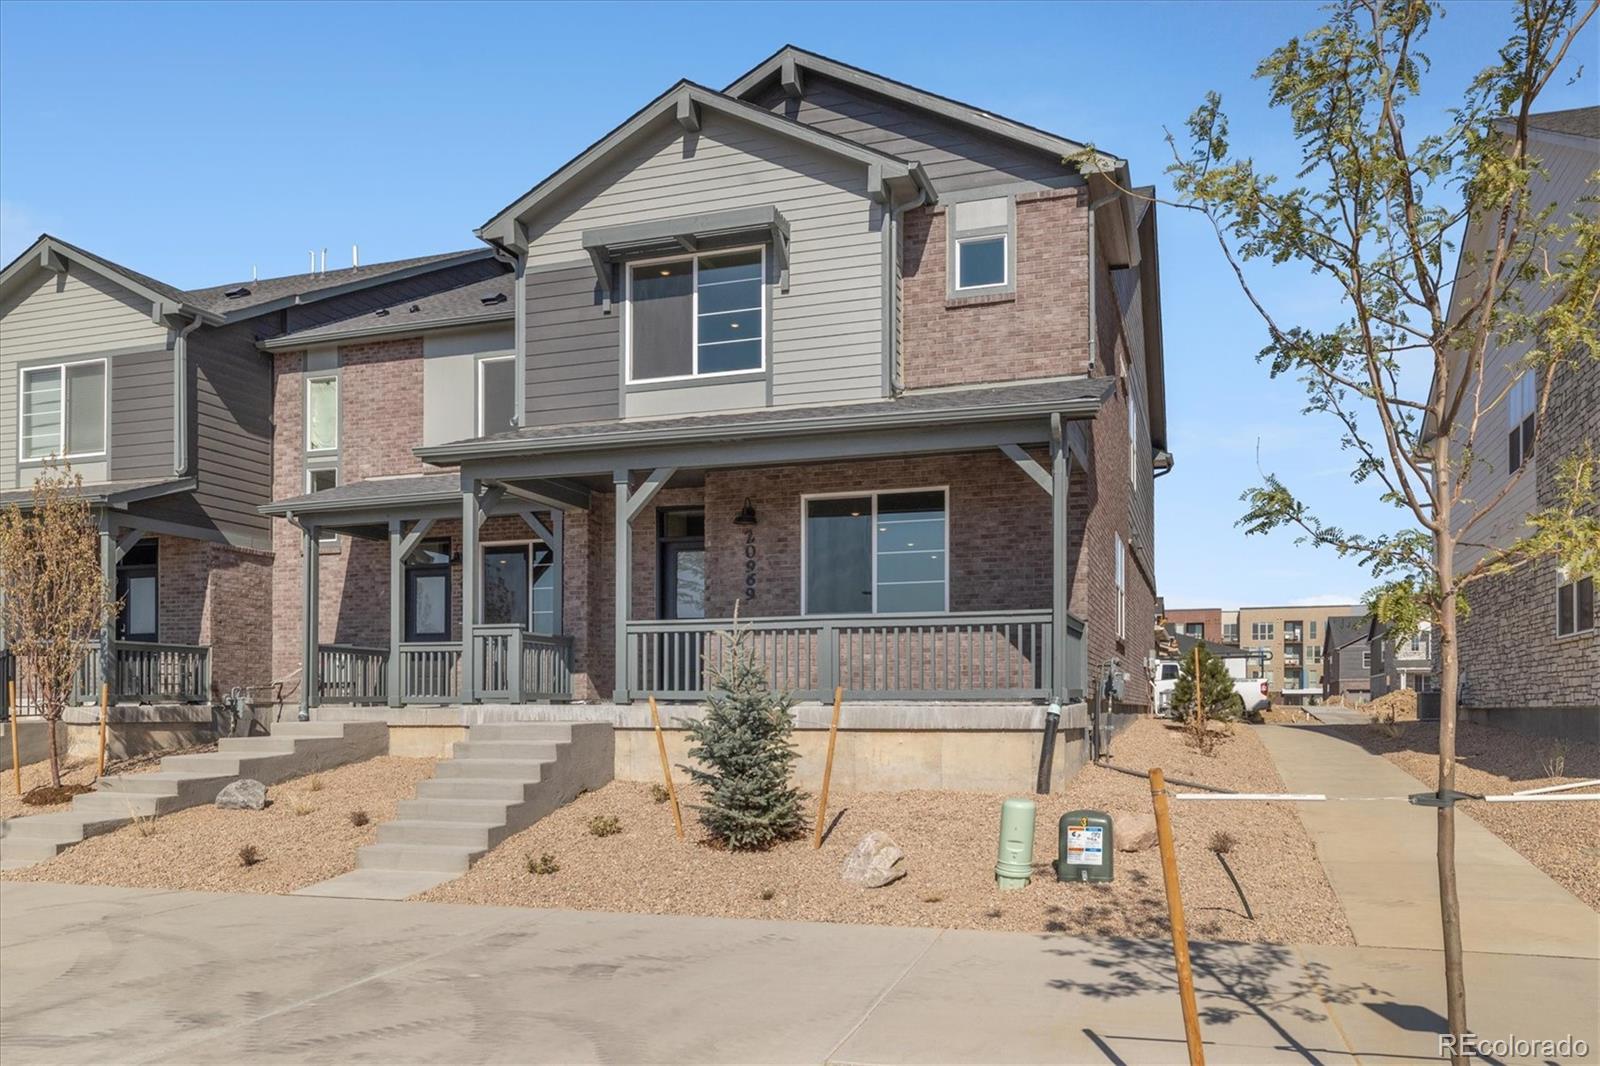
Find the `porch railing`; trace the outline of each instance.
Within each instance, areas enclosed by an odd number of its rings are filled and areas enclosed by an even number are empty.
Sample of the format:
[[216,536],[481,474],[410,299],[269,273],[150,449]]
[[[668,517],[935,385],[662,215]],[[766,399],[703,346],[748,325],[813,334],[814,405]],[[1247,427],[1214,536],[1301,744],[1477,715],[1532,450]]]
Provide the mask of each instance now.
[[566,700],[571,698],[571,637],[528,633],[519,626],[485,626],[473,628],[474,654],[479,667],[478,698],[491,701],[528,702],[542,700]]
[[387,667],[388,653],[386,649],[337,644],[322,644],[318,649],[317,694],[320,702],[366,705],[386,703],[387,699]]
[[448,704],[460,702],[461,647],[459,643],[404,643],[399,646],[400,666],[401,702],[405,704],[422,703]]
[[[210,699],[211,665],[209,647],[149,642],[115,641],[111,643],[110,699],[114,701],[161,701],[199,703]],[[101,682],[100,649],[96,647],[88,650],[81,661],[74,682],[74,703],[98,701]]]
[[[803,698],[826,699],[838,685],[854,696],[871,698],[962,699],[1047,698],[1056,690],[1052,662],[1052,619],[1049,610],[957,613],[925,616],[838,616],[814,618],[759,618],[740,621],[771,684]],[[629,621],[626,628],[626,688],[631,697],[655,696],[672,699],[700,699],[706,695],[709,671],[725,661],[730,650],[725,634],[734,627],[732,619],[710,620]],[[1083,691],[1085,674],[1082,622],[1069,616],[1063,686],[1070,694]]]

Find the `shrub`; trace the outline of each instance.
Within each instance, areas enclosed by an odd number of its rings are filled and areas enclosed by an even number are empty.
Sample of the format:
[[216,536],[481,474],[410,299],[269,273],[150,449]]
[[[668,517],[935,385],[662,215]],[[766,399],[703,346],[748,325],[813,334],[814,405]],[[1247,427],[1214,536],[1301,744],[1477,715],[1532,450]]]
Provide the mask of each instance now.
[[260,862],[262,858],[257,847],[252,844],[245,844],[238,850],[238,859],[241,866],[250,867]]
[[588,825],[588,830],[591,835],[597,837],[603,837],[620,834],[622,830],[620,820],[612,815],[597,815],[591,819]]
[[350,812],[348,816],[351,824],[356,827],[366,826],[370,820],[368,813],[364,810],[357,809]]
[[713,843],[734,850],[761,850],[802,835],[806,827],[803,805],[807,796],[792,785],[790,776],[797,753],[790,737],[793,727],[791,694],[772,692],[745,630],[738,627],[733,633],[720,634],[716,641],[727,653],[711,671],[712,691],[703,720],[684,722],[691,744],[688,755],[700,765],[685,768],[706,801],[695,808]]
[[1232,835],[1222,830],[1216,830],[1211,836],[1209,843],[1210,850],[1220,854],[1227,854],[1232,851],[1237,842]]
[[289,797],[291,811],[296,816],[304,816],[311,813],[316,809],[311,803],[308,798],[300,794],[294,794]]
[[1565,776],[1565,757],[1569,749],[1567,742],[1560,739],[1555,739],[1546,750],[1543,757],[1543,767],[1548,778],[1559,778]]
[[551,853],[544,853],[536,858],[530,852],[526,857],[526,867],[529,873],[535,875],[552,875],[559,871],[560,867]]
[[312,792],[320,791],[326,786],[320,774],[313,774],[306,780],[306,790]]
[[776,889],[768,887],[763,889],[760,893],[760,899],[764,901],[769,901],[775,898],[776,894]]
[[650,795],[653,801],[658,804],[665,804],[670,798],[670,794],[666,787],[660,783],[653,783],[650,787]]

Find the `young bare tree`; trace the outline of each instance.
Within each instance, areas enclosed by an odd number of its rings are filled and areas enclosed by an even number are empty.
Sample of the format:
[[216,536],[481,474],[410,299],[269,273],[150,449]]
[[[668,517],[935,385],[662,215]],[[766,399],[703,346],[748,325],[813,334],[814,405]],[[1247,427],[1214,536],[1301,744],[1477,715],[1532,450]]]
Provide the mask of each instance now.
[[[1260,356],[1274,375],[1297,374],[1306,385],[1309,412],[1333,416],[1356,483],[1371,483],[1398,515],[1389,531],[1354,531],[1320,518],[1294,487],[1271,473],[1244,497],[1249,509],[1239,523],[1251,534],[1292,528],[1303,541],[1360,560],[1380,583],[1367,598],[1376,615],[1400,638],[1430,619],[1439,632],[1441,709],[1438,775],[1437,854],[1449,1029],[1459,1039],[1467,1030],[1459,904],[1454,863],[1458,626],[1473,584],[1543,559],[1577,575],[1600,568],[1600,523],[1595,504],[1598,458],[1591,446],[1560,465],[1561,501],[1529,517],[1529,533],[1508,548],[1484,543],[1485,522],[1529,469],[1524,466],[1484,499],[1470,496],[1469,475],[1505,451],[1505,437],[1484,440],[1490,414],[1505,407],[1510,389],[1488,390],[1483,373],[1516,352],[1511,380],[1527,372],[1537,384],[1536,435],[1555,380],[1598,356],[1596,302],[1600,289],[1600,218],[1592,199],[1562,212],[1538,195],[1542,167],[1529,137],[1529,119],[1600,0],[1514,0],[1506,39],[1464,92],[1450,88],[1450,106],[1419,102],[1430,67],[1421,46],[1440,8],[1426,0],[1339,0],[1326,10],[1328,20],[1267,55],[1255,73],[1270,87],[1270,103],[1288,114],[1301,165],[1293,179],[1282,182],[1232,151],[1222,100],[1213,92],[1188,120],[1188,145],[1171,138],[1176,206],[1203,214],[1246,297],[1265,324],[1268,343]],[[1301,325],[1275,312],[1256,286],[1258,267],[1296,264],[1328,284],[1334,325]]]
[[117,604],[110,596],[99,565],[98,533],[89,504],[82,493],[82,477],[65,466],[47,469],[33,485],[29,509],[13,505],[0,512],[0,593],[6,642],[16,658],[23,702],[37,709],[47,725],[52,786],[62,784],[56,726],[71,698],[74,677],[87,651],[99,641],[103,628],[116,616]]

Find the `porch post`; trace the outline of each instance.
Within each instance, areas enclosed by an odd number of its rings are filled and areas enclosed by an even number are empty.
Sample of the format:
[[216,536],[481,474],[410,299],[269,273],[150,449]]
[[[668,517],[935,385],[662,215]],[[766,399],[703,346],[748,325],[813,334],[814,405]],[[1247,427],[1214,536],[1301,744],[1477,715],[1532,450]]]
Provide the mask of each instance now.
[[1052,595],[1052,644],[1051,659],[1053,699],[1064,703],[1067,697],[1068,649],[1067,619],[1069,595],[1067,557],[1067,542],[1069,530],[1068,491],[1070,464],[1064,436],[1061,415],[1051,414],[1051,525],[1053,576]]
[[303,582],[303,653],[302,680],[299,716],[300,721],[309,721],[311,708],[317,706],[319,622],[319,576],[320,548],[317,525],[308,521],[302,525],[302,540],[304,561]]
[[[116,600],[116,566],[118,557],[115,530],[111,516],[103,509],[99,517],[99,548],[103,595],[107,604]],[[100,680],[107,688],[110,699],[114,700],[117,694],[109,690],[115,675],[114,644],[116,617],[114,613],[108,613],[101,627],[99,638]],[[94,702],[98,702],[100,693],[87,694]]]
[[389,654],[386,673],[387,701],[389,707],[401,707],[401,686],[400,647],[403,637],[404,618],[403,605],[403,571],[401,523],[400,518],[390,518],[388,524],[388,538],[390,563],[389,586]]
[[616,502],[614,520],[615,533],[614,622],[614,681],[613,702],[617,704],[630,703],[627,673],[627,644],[626,623],[630,615],[631,589],[631,551],[630,496],[631,472],[625,468],[613,471]]
[[463,475],[461,483],[462,497],[462,606],[461,629],[462,649],[461,672],[462,702],[477,702],[478,682],[473,631],[477,616],[477,589],[479,565],[477,485],[476,480]]

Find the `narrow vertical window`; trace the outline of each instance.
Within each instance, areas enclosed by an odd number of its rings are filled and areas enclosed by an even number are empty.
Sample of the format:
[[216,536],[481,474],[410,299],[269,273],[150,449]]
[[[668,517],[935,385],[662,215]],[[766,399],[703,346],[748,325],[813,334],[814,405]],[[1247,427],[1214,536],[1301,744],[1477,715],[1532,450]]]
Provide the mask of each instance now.
[[336,376],[308,378],[306,388],[306,448],[308,452],[334,451],[339,447],[339,382]]
[[1116,634],[1119,639],[1125,639],[1127,634],[1126,576],[1125,547],[1123,539],[1118,532],[1115,536],[1114,566],[1116,601]]
[[478,362],[477,405],[479,437],[515,429],[515,356],[484,358]]

